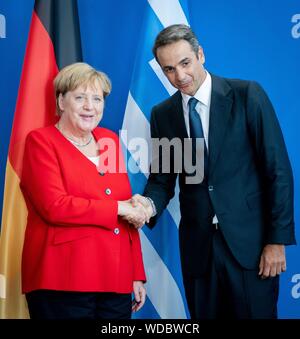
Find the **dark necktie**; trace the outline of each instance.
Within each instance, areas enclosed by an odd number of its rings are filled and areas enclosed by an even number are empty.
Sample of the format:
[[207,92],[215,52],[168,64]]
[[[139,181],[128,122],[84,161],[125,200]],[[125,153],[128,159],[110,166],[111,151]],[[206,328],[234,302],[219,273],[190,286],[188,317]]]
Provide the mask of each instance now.
[[[191,97],[193,98],[190,98],[188,103],[189,107],[189,115],[190,133],[190,137],[192,141],[193,160],[193,164],[195,165],[196,155],[196,138],[202,138],[204,139],[204,135],[203,130],[201,119],[198,112],[196,110],[196,106],[198,102],[197,98]],[[205,179],[207,178],[208,170],[208,156],[206,144],[204,140],[204,175]]]

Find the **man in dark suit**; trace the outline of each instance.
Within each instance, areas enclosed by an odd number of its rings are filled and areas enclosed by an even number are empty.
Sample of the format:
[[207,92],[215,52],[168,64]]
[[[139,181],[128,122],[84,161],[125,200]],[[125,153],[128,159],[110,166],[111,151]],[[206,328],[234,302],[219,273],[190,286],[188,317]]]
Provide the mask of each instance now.
[[[205,138],[202,156],[204,163],[204,178],[201,183],[188,184],[187,180],[192,175],[184,169],[179,175],[181,220],[179,230],[181,260],[185,291],[192,319],[225,317],[234,318],[277,318],[279,275],[286,270],[285,245],[295,244],[293,210],[293,177],[282,133],[271,103],[264,91],[256,82],[221,78],[208,73],[203,66],[205,59],[203,51],[191,29],[184,25],[172,25],[159,32],[153,48],[154,55],[171,84],[179,90],[174,95],[153,108],[151,118],[151,138],[181,139],[183,145],[185,139]],[[134,204],[143,203],[151,216],[149,227],[153,226],[174,195],[177,173],[171,166],[171,173],[164,173],[161,165],[157,174],[151,172],[143,196],[135,195],[132,200]],[[158,159],[163,160],[160,152]]]

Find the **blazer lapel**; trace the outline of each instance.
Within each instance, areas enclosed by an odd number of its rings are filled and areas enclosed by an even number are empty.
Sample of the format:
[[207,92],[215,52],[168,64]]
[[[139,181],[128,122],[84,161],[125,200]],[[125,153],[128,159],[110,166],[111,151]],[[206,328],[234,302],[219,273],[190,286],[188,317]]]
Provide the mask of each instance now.
[[183,110],[182,103],[182,97],[180,91],[178,91],[171,97],[172,107],[172,121],[171,119],[172,128],[171,130],[175,132],[175,137],[178,137],[184,139],[184,138],[188,138],[188,136],[185,123]]
[[[224,79],[212,75],[212,90],[210,110],[209,133],[209,174],[211,174],[216,164],[226,132],[228,125],[233,101],[230,87]],[[172,131],[174,131],[174,136],[184,139],[189,137],[188,136],[185,125],[182,103],[182,97],[180,91],[178,91],[171,97],[172,107],[172,118],[170,122]]]
[[231,114],[231,110],[233,101],[232,96],[231,89],[224,79],[217,77],[212,75],[212,90],[210,110],[209,133],[209,172],[210,176],[216,165],[219,154],[228,126],[229,119]]

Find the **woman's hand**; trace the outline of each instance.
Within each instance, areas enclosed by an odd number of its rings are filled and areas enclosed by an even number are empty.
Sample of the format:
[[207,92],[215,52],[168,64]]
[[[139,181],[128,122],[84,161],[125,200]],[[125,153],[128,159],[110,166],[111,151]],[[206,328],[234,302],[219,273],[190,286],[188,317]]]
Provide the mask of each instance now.
[[144,207],[140,204],[136,206],[132,206],[132,205],[129,199],[125,201],[118,201],[118,215],[125,219],[126,220],[136,228],[139,228],[143,226],[148,220],[148,215]]
[[132,312],[136,312],[142,308],[145,302],[146,298],[146,290],[142,281],[134,281],[133,283],[133,287],[134,299],[132,305]]

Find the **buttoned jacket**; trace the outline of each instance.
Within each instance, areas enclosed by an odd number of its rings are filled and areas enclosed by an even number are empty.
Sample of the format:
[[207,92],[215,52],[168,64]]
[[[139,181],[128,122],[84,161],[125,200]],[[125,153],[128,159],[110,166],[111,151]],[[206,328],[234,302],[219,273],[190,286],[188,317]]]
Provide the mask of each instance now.
[[[140,241],[138,232],[126,222],[118,217],[118,208],[117,201],[129,199],[132,193],[119,146],[119,140],[116,134],[106,128],[96,128],[93,132],[95,139],[100,143],[110,144],[110,148],[102,150],[102,155],[107,158],[98,168],[53,126],[32,131],[27,137],[24,155],[22,178],[20,184],[28,210],[28,214],[22,260],[22,285],[23,293],[38,289],[48,289],[70,291],[81,291],[131,293],[134,280],[145,280]],[[108,169],[108,160],[113,165]]]

